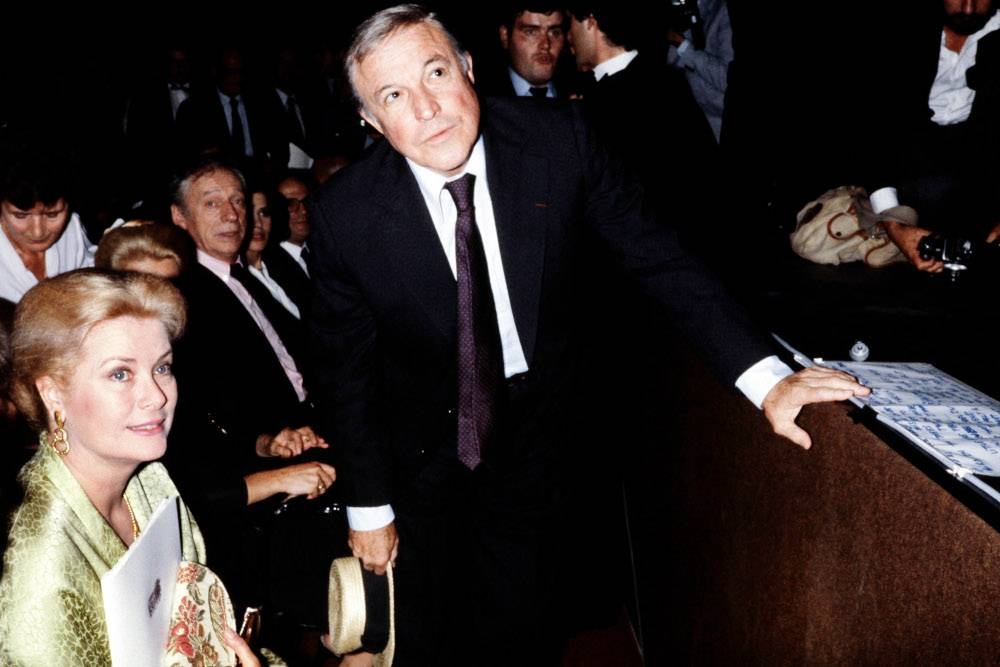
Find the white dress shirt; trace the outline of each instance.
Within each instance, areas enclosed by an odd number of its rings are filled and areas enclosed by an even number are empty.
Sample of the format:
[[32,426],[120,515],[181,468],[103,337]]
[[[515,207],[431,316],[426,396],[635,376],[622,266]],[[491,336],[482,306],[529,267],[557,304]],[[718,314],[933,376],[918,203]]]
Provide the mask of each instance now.
[[1000,14],[994,14],[982,29],[967,37],[959,53],[945,47],[945,33],[942,32],[937,72],[930,91],[928,103],[933,113],[931,120],[938,125],[948,125],[960,123],[968,119],[977,92],[969,87],[966,78],[966,72],[975,63],[979,39],[1000,27]]
[[[79,217],[76,213],[72,213],[63,232],[56,242],[45,251],[45,277],[52,277],[74,269],[93,266],[95,247],[88,240]],[[4,232],[0,229],[0,298],[16,303],[21,299],[25,292],[39,282],[34,275],[25,265],[13,244]]]
[[[516,95],[524,97],[531,96],[530,88],[534,87],[542,87],[540,86],[535,86],[522,77],[512,68],[508,68],[510,79]],[[547,88],[547,98],[556,98],[556,93],[553,83],[550,81],[543,86]]]
[[[244,138],[244,155],[252,157],[254,153],[244,99],[242,95],[237,95],[235,98],[237,102],[238,113],[241,121]],[[233,123],[231,103],[230,96],[217,89],[218,96],[223,108],[230,134],[232,133]]]
[[300,311],[296,305],[288,296],[280,284],[271,277],[265,264],[262,260],[260,269],[252,265],[248,265],[249,272],[264,285],[276,300],[297,319],[301,319]]
[[628,50],[613,57],[595,66],[592,71],[595,80],[599,81],[603,78],[617,73],[625,69],[638,55],[638,51],[634,50]]

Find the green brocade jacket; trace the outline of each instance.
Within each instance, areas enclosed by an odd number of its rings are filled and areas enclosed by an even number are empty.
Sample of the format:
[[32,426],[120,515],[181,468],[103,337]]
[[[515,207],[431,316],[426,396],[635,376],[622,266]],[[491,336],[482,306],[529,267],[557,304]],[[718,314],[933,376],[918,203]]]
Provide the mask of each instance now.
[[[19,478],[26,494],[23,502],[13,515],[0,586],[0,664],[55,667],[65,665],[99,667],[111,664],[100,579],[126,552],[126,546],[88,498],[63,461],[49,446],[42,446],[21,471]],[[125,494],[141,529],[162,500],[179,494],[165,468],[160,463],[149,463],[130,479]],[[182,550],[185,559],[205,563],[204,539],[187,507],[180,502]]]

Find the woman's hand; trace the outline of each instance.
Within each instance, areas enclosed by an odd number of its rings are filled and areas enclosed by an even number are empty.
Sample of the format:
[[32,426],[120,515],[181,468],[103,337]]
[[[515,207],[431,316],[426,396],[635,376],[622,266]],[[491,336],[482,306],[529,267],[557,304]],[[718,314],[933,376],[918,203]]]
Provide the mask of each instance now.
[[256,452],[259,457],[273,457],[290,458],[299,455],[308,449],[317,448],[329,448],[328,443],[314,432],[312,428],[308,426],[296,428],[284,428],[277,435],[261,434],[256,440]]
[[285,493],[288,498],[303,496],[311,500],[325,493],[336,479],[335,469],[330,465],[318,462],[310,462],[291,465],[276,469],[253,473],[244,477],[248,491],[248,504],[253,504],[278,493]]

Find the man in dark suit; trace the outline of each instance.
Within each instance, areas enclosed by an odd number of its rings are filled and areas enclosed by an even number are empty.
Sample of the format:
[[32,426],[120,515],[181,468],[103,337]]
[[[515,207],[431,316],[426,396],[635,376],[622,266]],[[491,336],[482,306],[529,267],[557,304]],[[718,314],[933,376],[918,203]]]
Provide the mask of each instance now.
[[[889,147],[876,145],[887,169],[873,179],[872,202],[877,212],[883,213],[885,227],[889,237],[917,269],[936,273],[944,269],[943,261],[921,257],[918,247],[921,239],[933,231],[992,242],[1000,238],[1000,203],[995,186],[1000,170],[996,157],[1000,135],[1000,22],[994,0],[943,0],[934,22],[916,21],[922,42],[908,51],[908,71],[899,77],[908,87],[905,95],[893,95],[892,115],[879,140]],[[919,226],[914,224],[913,216],[899,215],[897,204],[911,205],[919,215]]]
[[177,132],[187,157],[206,151],[221,152],[239,164],[249,164],[268,173],[279,173],[288,166],[289,149],[284,110],[278,105],[276,96],[265,91],[255,90],[246,83],[242,53],[236,48],[223,48],[212,67],[216,85],[194,91],[177,111]]
[[508,62],[498,82],[496,91],[486,91],[490,94],[556,98],[561,93],[566,94],[556,88],[556,73],[565,44],[565,17],[560,7],[547,5],[518,2],[512,3],[506,9],[503,23],[499,27],[499,40]]
[[[188,322],[184,336],[177,342],[175,371],[181,393],[166,461],[179,488],[197,514],[213,556],[213,566],[226,576],[236,598],[257,604],[269,579],[257,559],[263,557],[247,541],[250,525],[260,525],[285,495],[302,495],[312,500],[324,494],[334,479],[333,468],[323,461],[290,463],[286,460],[327,444],[311,430],[305,383],[284,332],[294,325],[290,316],[256,280],[239,272],[238,255],[246,231],[245,188],[240,173],[211,159],[194,163],[176,182],[171,210],[174,223],[189,233],[197,248],[197,264],[187,267],[177,282],[188,305]],[[276,578],[290,571],[273,572]]]
[[129,101],[125,121],[125,137],[128,151],[133,200],[146,199],[168,182],[175,166],[178,141],[176,130],[176,117],[179,108],[190,94],[191,78],[191,64],[188,51],[184,46],[175,45],[165,49],[164,56],[163,77],[152,77],[139,85]]
[[[360,26],[346,60],[362,116],[388,139],[326,185],[314,201],[312,266],[316,294],[311,321],[324,433],[337,440],[351,528],[350,546],[367,568],[381,574],[396,559],[397,656],[402,664],[495,664],[552,662],[553,586],[561,561],[574,555],[560,552],[560,456],[568,454],[577,327],[581,314],[574,288],[581,273],[577,252],[584,234],[597,233],[643,287],[676,314],[679,327],[702,344],[723,376],[755,397],[776,431],[807,447],[810,439],[793,421],[804,403],[868,393],[848,376],[817,368],[791,375],[720,290],[678,246],[673,235],[643,212],[641,188],[591,142],[574,108],[497,100],[481,110],[472,85],[471,61],[433,15],[410,4],[381,11]],[[503,353],[497,375],[484,370],[493,345]],[[476,348],[465,349],[470,327],[475,330]]]
[[283,216],[280,220],[287,220],[287,224],[276,225],[272,233],[279,242],[266,255],[269,268],[277,281],[296,304],[302,313],[308,313],[311,284],[307,261],[309,250],[307,243],[310,231],[309,214],[305,203],[309,194],[309,188],[303,178],[290,173],[278,183],[277,190],[287,203],[287,216]]

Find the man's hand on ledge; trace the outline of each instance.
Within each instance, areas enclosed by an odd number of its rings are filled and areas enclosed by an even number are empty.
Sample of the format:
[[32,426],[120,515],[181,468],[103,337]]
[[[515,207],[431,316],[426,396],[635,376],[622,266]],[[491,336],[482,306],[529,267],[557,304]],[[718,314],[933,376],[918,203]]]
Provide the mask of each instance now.
[[867,396],[871,392],[870,388],[862,386],[850,374],[823,367],[813,366],[786,377],[777,383],[764,398],[762,408],[775,433],[784,437],[807,450],[811,445],[811,438],[805,431],[795,424],[795,420],[804,405],[812,403],[842,401],[855,396]]

